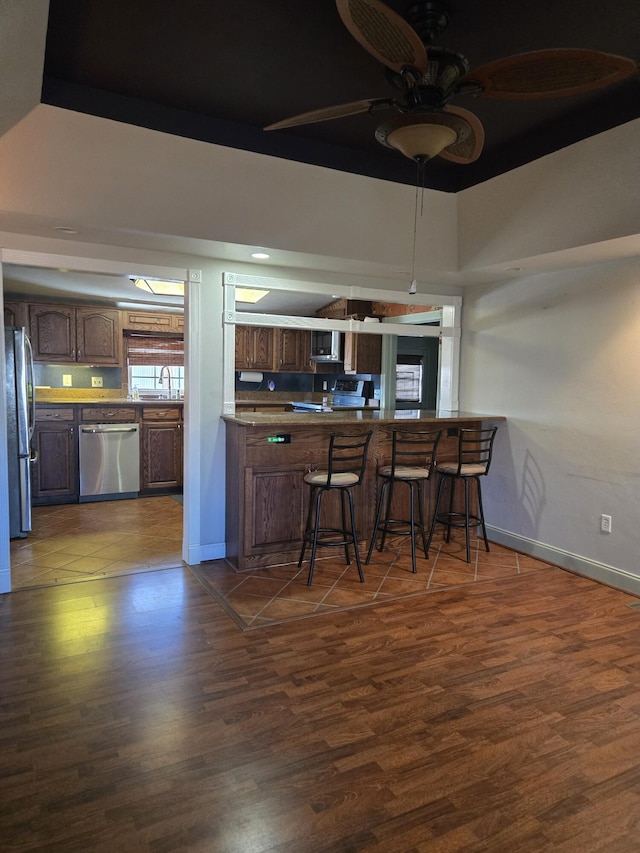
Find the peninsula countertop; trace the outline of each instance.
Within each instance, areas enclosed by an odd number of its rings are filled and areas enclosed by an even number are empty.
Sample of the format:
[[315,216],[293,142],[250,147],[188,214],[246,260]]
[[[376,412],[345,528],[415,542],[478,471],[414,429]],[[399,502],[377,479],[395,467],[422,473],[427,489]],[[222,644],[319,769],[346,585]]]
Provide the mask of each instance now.
[[399,410],[389,409],[355,410],[348,409],[339,411],[325,412],[245,412],[222,416],[225,421],[241,426],[252,427],[261,426],[270,427],[281,424],[301,426],[336,425],[352,425],[356,423],[390,423],[397,422],[427,424],[489,421],[494,422],[506,420],[506,416],[490,414],[460,411]]

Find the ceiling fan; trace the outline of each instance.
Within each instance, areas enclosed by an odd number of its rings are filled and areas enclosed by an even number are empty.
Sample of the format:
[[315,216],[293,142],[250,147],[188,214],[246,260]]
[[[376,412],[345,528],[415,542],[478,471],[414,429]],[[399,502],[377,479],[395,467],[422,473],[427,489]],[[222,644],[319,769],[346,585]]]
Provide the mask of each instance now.
[[270,124],[264,130],[276,130],[364,113],[375,115],[389,113],[375,131],[376,139],[385,146],[396,149],[422,167],[428,160],[437,155],[458,164],[472,163],[481,155],[484,141],[484,128],[474,113],[450,103],[458,95],[478,95],[498,99],[532,100],[580,94],[608,86],[634,74],[639,68],[632,59],[597,51],[569,48],[540,50],[508,56],[471,71],[466,56],[432,45],[448,25],[450,14],[446,0],[424,0],[412,4],[403,17],[379,0],[336,0],[337,10],[344,24],[361,46],[385,66],[387,79],[399,92],[398,97],[361,100],[310,111]]

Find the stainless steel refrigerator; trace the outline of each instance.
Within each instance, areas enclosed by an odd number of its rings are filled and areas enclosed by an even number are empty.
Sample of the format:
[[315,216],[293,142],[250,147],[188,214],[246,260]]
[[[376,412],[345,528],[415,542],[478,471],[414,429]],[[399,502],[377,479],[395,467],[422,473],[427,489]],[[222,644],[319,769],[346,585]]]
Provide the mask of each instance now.
[[7,414],[9,505],[10,527],[10,538],[25,538],[31,529],[31,491],[30,464],[35,457],[31,448],[31,443],[35,419],[35,391],[33,369],[33,358],[31,344],[24,328],[5,327],[5,349],[6,379],[5,383]]

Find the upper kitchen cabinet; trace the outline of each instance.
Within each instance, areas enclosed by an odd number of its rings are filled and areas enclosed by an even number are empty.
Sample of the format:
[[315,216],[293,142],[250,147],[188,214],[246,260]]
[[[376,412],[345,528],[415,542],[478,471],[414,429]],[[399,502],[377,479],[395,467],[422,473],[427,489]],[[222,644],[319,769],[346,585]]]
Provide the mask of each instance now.
[[350,332],[345,334],[344,357],[344,374],[381,374],[381,367],[382,339],[380,335],[362,334]]
[[27,303],[19,301],[13,301],[10,299],[4,301],[4,323],[5,327],[28,327],[28,307]]
[[308,330],[281,328],[274,329],[276,353],[276,370],[287,373],[306,372],[313,372],[314,366],[310,360],[311,346],[311,334]]
[[235,369],[248,369],[270,371],[274,370],[274,336],[272,327],[243,326],[237,325],[235,329]]
[[156,313],[144,311],[136,311],[127,309],[122,311],[122,323],[123,329],[128,330],[143,331],[161,333],[184,333],[184,314],[167,312],[160,313]]
[[120,361],[120,314],[119,310],[93,307],[76,307],[53,304],[30,304],[29,309],[30,334],[33,348],[35,361],[54,363],[75,363],[99,365],[118,365]]

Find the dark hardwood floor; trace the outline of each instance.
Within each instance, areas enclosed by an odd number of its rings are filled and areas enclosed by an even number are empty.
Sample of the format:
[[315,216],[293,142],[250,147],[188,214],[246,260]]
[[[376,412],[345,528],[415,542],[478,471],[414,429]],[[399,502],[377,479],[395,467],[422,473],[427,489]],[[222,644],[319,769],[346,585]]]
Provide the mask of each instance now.
[[494,581],[243,632],[185,567],[13,592],[0,597],[0,850],[5,851],[126,851],[240,853],[409,853],[530,851],[623,853],[640,850],[640,611],[629,607],[635,598],[557,569]]

